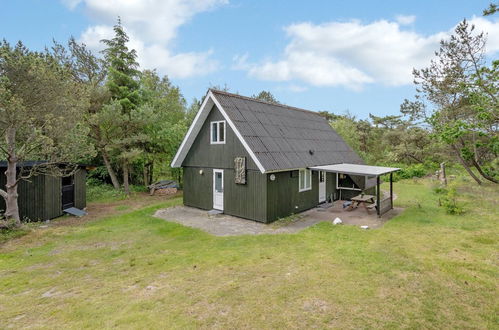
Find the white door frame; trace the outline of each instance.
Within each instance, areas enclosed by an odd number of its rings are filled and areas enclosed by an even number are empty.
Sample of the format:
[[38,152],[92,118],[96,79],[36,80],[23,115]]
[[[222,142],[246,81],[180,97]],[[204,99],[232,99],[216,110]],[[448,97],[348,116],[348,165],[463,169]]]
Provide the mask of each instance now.
[[[326,181],[327,176],[327,172],[323,171],[318,171],[318,202],[321,203],[326,201],[327,199],[327,191],[326,187],[327,187]],[[324,180],[325,181],[321,182],[321,172],[322,172]],[[322,196],[321,192],[321,187],[322,185],[323,194]]]
[[[223,211],[224,209],[224,170],[220,169],[213,169],[213,209],[215,209]],[[217,172],[222,174],[221,182],[222,192],[217,192],[216,189],[216,176]]]

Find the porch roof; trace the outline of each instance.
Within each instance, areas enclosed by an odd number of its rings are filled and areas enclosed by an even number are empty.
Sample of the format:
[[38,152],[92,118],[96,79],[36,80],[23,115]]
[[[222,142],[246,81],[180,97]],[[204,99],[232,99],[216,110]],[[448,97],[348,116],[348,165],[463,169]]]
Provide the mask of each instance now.
[[372,176],[378,176],[401,170],[398,168],[387,167],[364,165],[343,163],[339,164],[317,166],[309,167],[309,169],[313,170],[317,170],[335,173],[340,173],[353,175]]

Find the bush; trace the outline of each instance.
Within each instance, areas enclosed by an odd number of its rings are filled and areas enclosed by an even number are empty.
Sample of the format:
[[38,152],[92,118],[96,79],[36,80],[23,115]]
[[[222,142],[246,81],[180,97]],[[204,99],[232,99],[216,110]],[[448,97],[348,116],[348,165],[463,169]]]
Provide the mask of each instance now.
[[90,202],[106,202],[116,200],[122,200],[126,198],[126,196],[122,190],[115,190],[113,186],[108,184],[95,184],[100,181],[91,178],[87,180],[87,200]]
[[454,187],[446,188],[441,186],[433,187],[434,193],[441,195],[439,199],[439,205],[443,207],[446,211],[446,213],[454,215],[459,215],[464,213],[464,209],[459,205],[456,198],[458,193]]
[[99,184],[107,183],[111,183],[110,178],[107,169],[104,165],[100,166],[99,166],[88,172],[87,180],[94,180],[95,182],[99,182]]
[[445,196],[442,198],[441,203],[442,205],[445,209],[448,214],[458,215],[463,213],[464,211],[462,207],[458,205],[456,197],[457,193],[455,188],[450,188]]
[[[89,178],[87,181],[87,200],[90,202],[109,202],[113,201],[126,199],[126,195],[122,189],[116,191],[113,186],[109,184],[103,184],[97,179],[93,178]],[[145,192],[149,190],[144,186],[130,185],[130,193]]]
[[442,186],[437,186],[433,188],[433,191],[437,194],[447,194],[448,191],[447,188],[446,188]]
[[415,177],[419,178],[424,176],[433,171],[430,169],[426,167],[422,164],[413,164],[415,165],[404,166],[406,167],[401,167],[401,170],[394,173],[393,178],[394,182],[402,179],[410,179]]

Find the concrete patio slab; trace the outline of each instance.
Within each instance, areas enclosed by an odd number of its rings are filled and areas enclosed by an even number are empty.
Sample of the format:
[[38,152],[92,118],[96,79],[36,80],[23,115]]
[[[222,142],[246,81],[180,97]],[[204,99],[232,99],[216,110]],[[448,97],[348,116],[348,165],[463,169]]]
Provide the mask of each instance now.
[[379,228],[387,221],[402,212],[403,208],[396,208],[386,213],[382,218],[378,218],[375,211],[371,211],[369,215],[365,209],[361,207],[350,211],[343,209],[341,201],[336,201],[332,207],[326,209],[318,207],[270,224],[265,224],[224,214],[213,216],[209,216],[207,211],[184,206],[180,206],[159,210],[153,216],[172,222],[175,222],[186,226],[199,229],[216,236],[228,236],[270,234],[295,233],[321,222],[328,222],[332,223],[337,216],[342,220],[344,225],[367,226],[370,228]]

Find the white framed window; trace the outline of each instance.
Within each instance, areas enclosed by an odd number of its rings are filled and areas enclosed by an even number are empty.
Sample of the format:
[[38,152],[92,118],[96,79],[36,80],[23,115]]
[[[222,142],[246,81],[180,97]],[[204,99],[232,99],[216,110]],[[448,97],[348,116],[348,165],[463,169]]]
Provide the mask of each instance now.
[[299,192],[301,192],[311,190],[311,176],[312,178],[311,170],[307,169],[300,169],[299,172]]
[[226,130],[226,122],[224,121],[214,121],[210,123],[210,143],[213,144],[225,144]]
[[336,187],[337,189],[354,190],[360,191],[363,189],[360,189],[348,175],[340,173],[336,173]]

